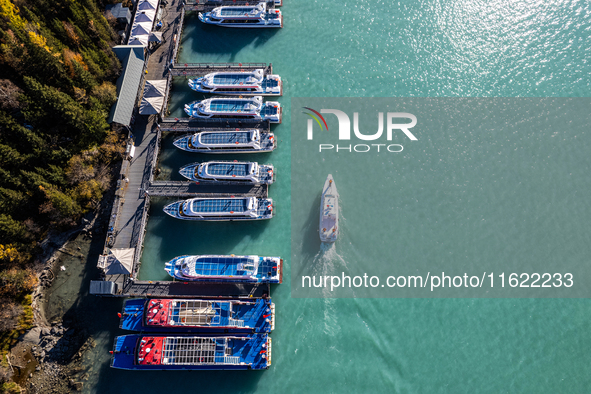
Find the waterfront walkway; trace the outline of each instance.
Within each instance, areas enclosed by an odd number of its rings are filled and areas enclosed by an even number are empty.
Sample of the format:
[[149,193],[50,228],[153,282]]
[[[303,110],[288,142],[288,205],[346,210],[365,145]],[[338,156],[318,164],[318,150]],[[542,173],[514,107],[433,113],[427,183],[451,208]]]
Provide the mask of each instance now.
[[[104,254],[110,249],[124,249],[131,248],[135,250],[131,274],[107,275],[105,280],[117,284],[116,296],[156,296],[211,295],[224,294],[236,296],[261,296],[267,286],[239,285],[211,285],[185,284],[185,282],[156,282],[136,281],[138,273],[151,197],[171,197],[175,198],[206,197],[251,196],[262,198],[268,196],[268,185],[251,185],[228,183],[214,185],[208,182],[170,181],[154,181],[153,176],[157,161],[162,132],[189,132],[233,128],[249,129],[256,128],[264,132],[270,132],[270,125],[268,121],[241,120],[234,119],[202,120],[183,118],[166,118],[159,124],[157,115],[146,116],[136,115],[131,131],[134,151],[130,160],[124,161],[122,172],[124,179],[120,180],[114,204]],[[169,80],[165,99],[168,99],[172,77],[180,72],[199,73],[222,69],[236,69],[242,67],[246,69],[264,68],[266,73],[272,73],[272,65],[263,63],[235,64],[193,64],[179,65],[175,64],[179,46],[185,9],[183,0],[171,0],[163,9],[162,19],[163,25],[163,40],[160,46],[152,50],[147,63],[145,80]]]
[[[159,147],[160,132],[158,131],[156,115],[148,116],[136,115],[135,121],[132,128],[132,138],[135,148],[134,156],[126,164],[125,180],[121,182],[113,211],[115,216],[110,227],[107,245],[112,248],[135,248],[134,266],[130,277],[135,277],[137,273],[138,262],[140,257],[149,205],[149,197],[145,192],[151,181]],[[163,36],[162,44],[151,53],[148,61],[146,79],[151,80],[166,79],[169,65],[174,59],[180,37],[181,26],[184,9],[181,0],[171,0],[163,9],[162,20],[163,26],[162,30]],[[118,283],[119,295],[130,275],[109,275],[104,279]]]

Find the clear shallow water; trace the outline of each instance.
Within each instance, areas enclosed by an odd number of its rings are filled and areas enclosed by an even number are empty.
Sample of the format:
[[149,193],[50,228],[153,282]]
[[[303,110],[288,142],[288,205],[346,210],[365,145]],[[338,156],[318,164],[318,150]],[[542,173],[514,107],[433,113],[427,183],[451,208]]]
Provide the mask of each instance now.
[[[96,393],[143,393],[160,391],[233,393],[238,392],[411,392],[586,392],[591,385],[588,327],[591,321],[591,304],[586,300],[501,300],[291,299],[288,265],[284,284],[273,288],[272,295],[277,306],[277,328],[273,335],[273,366],[266,372],[134,373],[109,369],[109,354],[114,336],[122,334],[114,317],[93,332],[98,346],[85,356],[85,363],[92,371],[84,391]],[[285,81],[285,96],[279,100],[289,109],[290,97],[337,96],[399,96],[589,96],[590,48],[585,44],[590,26],[590,3],[579,1],[496,2],[424,1],[287,1],[282,10],[285,16],[285,28],[278,31],[242,31],[200,25],[195,17],[189,18],[182,40],[181,62],[270,62]],[[284,110],[284,123],[272,129],[283,142],[276,152],[256,159],[272,163],[278,168],[278,182],[271,186],[271,195],[278,203],[277,217],[266,223],[198,224],[168,219],[159,210],[165,201],[153,202],[140,278],[166,279],[162,266],[165,260],[184,253],[231,253],[290,254],[290,205],[290,194],[290,113]],[[161,163],[164,177],[168,172],[173,180],[178,167],[203,158],[174,151],[166,140]],[[171,103],[171,115],[183,117],[182,104],[199,98],[177,81]],[[346,258],[337,245],[334,257],[331,250],[324,252],[335,264]],[[424,204],[443,209],[434,195],[425,195]],[[557,230],[565,235],[584,230],[566,225]],[[115,317],[116,307],[104,313]],[[322,185],[312,184],[314,191]]]

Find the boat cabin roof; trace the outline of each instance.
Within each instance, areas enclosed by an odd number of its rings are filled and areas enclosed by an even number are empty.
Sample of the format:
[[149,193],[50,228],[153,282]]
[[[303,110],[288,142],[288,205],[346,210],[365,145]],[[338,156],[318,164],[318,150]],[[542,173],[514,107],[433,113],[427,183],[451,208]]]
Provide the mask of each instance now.
[[208,163],[206,171],[208,175],[217,176],[232,176],[243,177],[254,173],[254,167],[253,163],[229,163],[215,162],[213,163]]
[[256,132],[252,131],[234,131],[232,132],[206,132],[197,134],[199,141],[203,144],[237,144],[246,144],[252,141],[256,136]]
[[223,198],[219,199],[193,199],[191,206],[191,210],[196,213],[232,212],[244,212],[252,209],[253,203],[250,198]]

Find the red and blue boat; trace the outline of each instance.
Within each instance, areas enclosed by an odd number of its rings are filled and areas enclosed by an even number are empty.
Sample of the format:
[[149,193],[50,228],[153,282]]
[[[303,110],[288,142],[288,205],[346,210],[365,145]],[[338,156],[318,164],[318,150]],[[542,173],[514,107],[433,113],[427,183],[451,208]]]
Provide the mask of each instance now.
[[270,333],[275,327],[274,315],[275,308],[270,299],[260,298],[262,299],[232,300],[178,299],[130,299],[125,302],[120,318],[120,328],[127,330],[146,332],[182,332],[186,333],[195,332]]
[[268,369],[271,364],[271,338],[266,334],[253,334],[246,336],[208,336],[186,335],[132,335],[120,336],[116,338],[112,352],[111,367],[120,369],[133,370],[254,370]]

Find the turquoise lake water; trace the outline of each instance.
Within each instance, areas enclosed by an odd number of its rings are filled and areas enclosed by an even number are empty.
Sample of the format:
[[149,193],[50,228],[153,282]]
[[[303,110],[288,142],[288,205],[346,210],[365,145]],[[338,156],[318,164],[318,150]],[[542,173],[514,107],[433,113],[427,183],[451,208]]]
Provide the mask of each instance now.
[[[190,223],[169,218],[160,211],[166,200],[153,201],[139,278],[166,280],[163,263],[180,254],[221,253],[291,256],[291,210],[306,218],[316,212],[317,202],[291,198],[291,117],[289,112],[291,97],[587,97],[590,92],[590,54],[591,4],[584,1],[452,1],[286,0],[282,10],[286,27],[278,31],[236,30],[201,25],[194,14],[187,17],[179,62],[269,62],[285,81],[283,97],[279,100],[285,107],[283,124],[272,127],[281,143],[274,153],[246,157],[277,166],[277,182],[269,188],[278,215],[270,221],[251,223]],[[125,333],[117,328],[116,314],[118,306],[104,300],[108,321],[92,334],[98,345],[84,356],[90,376],[84,391],[95,393],[149,393],[163,391],[219,393],[283,392],[290,393],[392,392],[411,393],[588,392],[591,385],[591,335],[591,302],[584,299],[292,299],[289,262],[283,284],[273,288],[272,296],[277,308],[277,325],[273,335],[273,366],[264,372],[126,372],[109,368],[110,351],[114,337]],[[588,218],[590,185],[583,174],[589,173],[589,132],[576,136],[565,136],[551,162],[553,174],[569,194],[553,207],[558,224],[544,223],[545,228],[564,241],[548,252],[560,260],[562,246],[570,258],[589,256]],[[496,256],[494,249],[473,249],[447,241],[459,238],[458,228],[479,230],[472,215],[456,216],[455,225],[430,228],[442,243],[423,253],[425,258],[438,251],[487,260]],[[447,191],[430,190],[438,184],[418,185],[415,177],[395,179],[404,192],[422,186],[421,205],[429,210],[415,212],[423,229],[429,229],[426,214],[450,218]],[[181,179],[176,173],[179,166],[205,158],[174,150],[168,135],[164,138],[160,165],[162,178]],[[470,213],[490,221],[486,230],[495,235],[505,231],[507,211],[496,220],[494,209],[497,197],[503,198],[503,188],[515,185],[505,180],[495,194],[485,194],[481,212],[472,205]],[[343,235],[333,251],[347,262],[348,242],[355,246],[354,205],[346,200],[344,216],[352,233]],[[171,116],[183,116],[182,105],[199,97],[189,90],[182,78],[175,82],[171,105]],[[438,140],[438,148],[460,158],[473,156],[480,147],[443,138]],[[522,168],[525,177],[530,153],[542,156],[547,152],[535,151],[536,138],[522,141],[528,154],[510,154],[508,167]],[[415,151],[415,157],[424,160],[413,169],[443,174],[452,179],[458,168],[443,168]],[[477,163],[466,161],[461,171],[462,182],[482,183],[483,171]],[[527,193],[533,207],[550,199],[543,185]],[[503,235],[503,245],[518,252],[523,238]],[[407,238],[404,247],[411,251],[422,247],[424,239]],[[516,204],[514,215],[528,221],[528,204]],[[308,186],[312,195],[320,189],[323,176]],[[410,199],[395,206],[415,208]],[[535,227],[535,220],[523,227],[524,232]],[[389,248],[387,239],[374,247]],[[544,238],[528,246],[547,244]],[[409,213],[404,224],[412,227]]]

